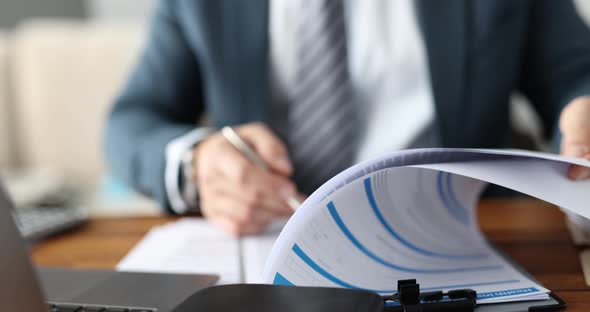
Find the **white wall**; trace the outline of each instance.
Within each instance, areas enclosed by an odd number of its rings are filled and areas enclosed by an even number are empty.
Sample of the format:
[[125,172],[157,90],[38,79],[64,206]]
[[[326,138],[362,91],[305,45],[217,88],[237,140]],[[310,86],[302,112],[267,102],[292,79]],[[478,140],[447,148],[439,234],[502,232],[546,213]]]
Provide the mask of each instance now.
[[155,4],[156,0],[85,0],[88,11],[88,15],[90,18],[102,20],[133,20],[146,21],[150,14],[152,9]]
[[11,165],[13,160],[12,139],[10,135],[11,127],[12,124],[10,118],[8,118],[11,112],[8,106],[8,84],[7,77],[8,73],[7,62],[7,47],[5,35],[0,31],[0,168],[4,166]]

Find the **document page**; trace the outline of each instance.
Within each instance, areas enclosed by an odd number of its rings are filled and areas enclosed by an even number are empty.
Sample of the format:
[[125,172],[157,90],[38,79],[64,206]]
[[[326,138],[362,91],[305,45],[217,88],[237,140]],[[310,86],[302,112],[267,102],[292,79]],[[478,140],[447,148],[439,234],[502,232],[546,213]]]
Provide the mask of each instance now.
[[483,188],[489,182],[509,187],[554,203],[581,215],[589,216],[590,185],[588,181],[569,181],[566,177],[567,166],[571,163],[589,165],[586,161],[563,158],[554,155],[517,151],[433,149],[400,152],[357,165],[336,176],[315,192],[297,211],[285,227],[273,249],[264,272],[263,281],[274,284],[343,287],[369,290],[382,294],[394,294],[397,280],[415,278],[421,285],[422,290],[449,290],[463,288],[471,288],[477,291],[479,304],[523,300],[546,299],[548,290],[516,269],[487,243],[476,222],[476,203]]
[[117,270],[122,271],[175,273],[193,273],[216,274],[220,276],[219,284],[237,283],[242,282],[242,276],[238,240],[203,219],[191,218],[186,218],[169,224],[152,229],[117,266]]
[[178,221],[152,229],[117,266],[118,270],[125,271],[176,273],[193,273],[216,274],[220,276],[219,284],[244,283],[260,283],[265,263],[279,234],[287,220],[283,219],[278,220],[271,224],[268,230],[259,235],[237,238],[224,232],[216,226],[201,218],[184,218]]
[[262,275],[265,264],[280,233],[288,219],[279,219],[272,223],[264,233],[257,235],[247,236],[240,239],[241,247],[242,268],[244,276],[244,283],[262,283]]

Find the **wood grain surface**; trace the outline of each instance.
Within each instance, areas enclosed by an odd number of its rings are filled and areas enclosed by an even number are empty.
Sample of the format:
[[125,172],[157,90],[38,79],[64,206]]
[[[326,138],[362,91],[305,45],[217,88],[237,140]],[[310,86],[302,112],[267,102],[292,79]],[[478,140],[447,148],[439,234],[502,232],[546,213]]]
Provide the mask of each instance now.
[[[581,250],[573,244],[565,225],[563,215],[556,206],[532,199],[519,199],[517,200],[486,200],[481,203],[478,212],[479,221],[485,234],[499,249],[511,257],[544,285],[553,291],[567,302],[569,311],[590,312],[590,288],[585,284],[578,255]],[[113,268],[151,227],[174,221],[175,217],[154,217],[146,218],[94,219],[79,229],[56,236],[33,247],[32,252],[34,262],[39,265],[75,268]]]

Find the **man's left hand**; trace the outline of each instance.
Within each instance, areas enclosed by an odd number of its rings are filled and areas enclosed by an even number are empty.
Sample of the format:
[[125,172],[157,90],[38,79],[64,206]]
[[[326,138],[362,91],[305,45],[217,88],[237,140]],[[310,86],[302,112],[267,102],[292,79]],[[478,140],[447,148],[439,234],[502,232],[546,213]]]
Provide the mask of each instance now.
[[[567,105],[561,113],[559,125],[562,134],[561,151],[561,155],[583,158],[590,160],[590,97],[580,97],[575,99]],[[590,179],[590,168],[578,166],[573,166],[569,168],[568,177],[574,180]]]

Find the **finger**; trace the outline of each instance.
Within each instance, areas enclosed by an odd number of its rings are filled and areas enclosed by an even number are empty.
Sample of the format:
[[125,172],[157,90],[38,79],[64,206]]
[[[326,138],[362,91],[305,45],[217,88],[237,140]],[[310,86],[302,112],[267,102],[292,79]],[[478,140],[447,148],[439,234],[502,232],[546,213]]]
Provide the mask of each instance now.
[[283,216],[287,216],[292,215],[293,211],[287,203],[287,200],[286,200],[274,193],[269,194],[259,189],[253,189],[255,190],[239,192],[234,195],[239,198],[244,205],[249,207],[253,207],[257,209],[263,210],[270,214],[274,217]]
[[[237,236],[256,234],[263,232],[271,221],[264,222],[246,221],[234,219],[234,215],[226,213],[233,207],[228,206],[228,203],[223,204],[224,200],[215,200],[212,206],[208,207],[214,207],[214,209],[204,209],[203,214],[206,218],[223,229],[224,231]],[[217,209],[221,207],[224,209]],[[233,205],[230,202],[229,205]]]
[[[574,157],[584,157],[588,158],[590,154],[590,97],[579,97],[567,105],[561,113],[559,124],[562,136],[561,154]],[[571,166],[568,170],[568,177],[575,180],[580,180],[590,178],[590,169],[582,166]]]
[[[265,186],[264,183],[257,184],[241,185],[234,184],[230,181],[222,179],[217,179],[206,185],[207,187],[216,192],[226,194],[229,196],[236,198],[245,205],[254,206],[267,211],[275,216],[288,216],[292,214],[292,209],[287,204],[286,200],[274,191],[269,186]],[[273,177],[270,179],[285,179],[280,177]]]
[[568,145],[590,146],[590,97],[579,97],[568,104],[563,110],[560,116],[559,125],[563,138],[562,142]]
[[287,149],[283,142],[266,126],[260,123],[256,123],[256,124],[239,127],[236,130],[257,153],[270,167],[272,171],[282,175],[289,176],[292,174],[293,168],[290,160],[289,159]]
[[288,179],[280,179],[273,181],[273,175],[255,166],[239,152],[228,143],[222,140],[214,149],[214,151],[209,153],[200,159],[198,171],[197,169],[195,173],[195,178],[198,186],[205,186],[212,185],[218,188],[230,188],[240,192],[257,191],[258,188],[273,195],[275,189],[286,188],[285,193],[291,194],[294,185]]
[[562,154],[575,157],[583,157],[588,154],[590,154],[590,98],[586,97],[580,97],[567,105],[563,110],[560,117],[559,124],[560,130],[562,134],[562,141],[561,150]]
[[288,179],[266,171],[253,165],[242,155],[230,146],[226,146],[219,154],[216,167],[227,179],[230,186],[236,188],[241,192],[263,192],[269,197],[273,197],[284,200],[296,194],[296,188],[293,182]]
[[[590,178],[590,168],[583,166],[573,165],[569,167],[568,172],[568,177],[573,180],[585,180]],[[590,160],[590,155],[586,155],[584,158],[588,160]]]
[[566,142],[564,141],[562,144],[561,153],[566,156],[577,157],[583,157],[589,154],[590,154],[590,146],[583,145],[579,144]]
[[285,200],[296,193],[295,186],[290,180],[262,170],[243,160],[241,154],[229,147],[226,151],[220,152],[217,161],[211,166],[200,171],[199,180],[199,184],[202,188],[206,187],[223,192],[237,198],[250,205],[258,204],[261,209],[265,209],[277,216],[287,216],[292,213]]
[[[562,154],[566,156],[577,157],[579,158],[584,157],[588,159],[590,155],[590,147],[583,145],[575,144],[571,144],[564,141],[562,144]],[[568,177],[573,180],[582,180],[590,178],[590,168],[576,165],[573,165],[568,168]]]
[[249,223],[264,224],[270,222],[275,216],[267,210],[261,208],[260,204],[247,203],[236,197],[222,191],[208,191],[204,196],[210,208],[209,210],[239,223],[247,224]]

